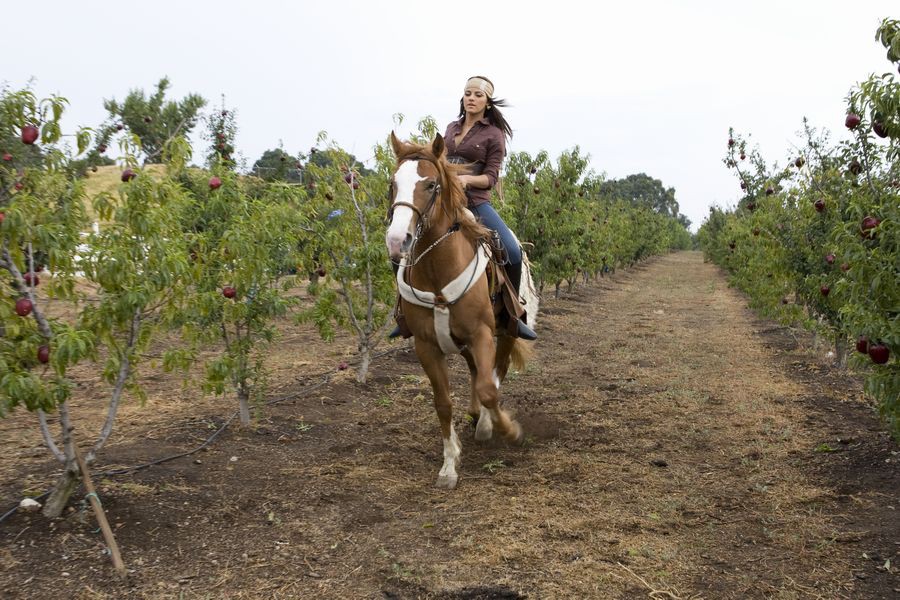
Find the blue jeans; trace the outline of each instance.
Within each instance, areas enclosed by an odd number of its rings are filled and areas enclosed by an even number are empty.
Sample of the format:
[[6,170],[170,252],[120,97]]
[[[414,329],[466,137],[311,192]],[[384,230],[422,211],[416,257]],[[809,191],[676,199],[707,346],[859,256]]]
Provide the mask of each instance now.
[[521,264],[522,260],[522,255],[520,247],[511,231],[490,203],[485,203],[469,208],[481,222],[485,226],[498,232],[503,246],[508,257],[509,264],[515,267]]

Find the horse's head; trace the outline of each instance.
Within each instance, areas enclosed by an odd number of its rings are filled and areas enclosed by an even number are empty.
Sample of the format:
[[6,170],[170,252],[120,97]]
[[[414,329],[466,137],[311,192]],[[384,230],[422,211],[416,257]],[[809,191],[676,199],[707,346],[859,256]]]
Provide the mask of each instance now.
[[438,135],[429,147],[401,142],[392,131],[391,141],[398,165],[392,177],[389,214],[390,222],[386,235],[386,242],[390,257],[395,261],[408,252],[416,237],[429,228],[444,193],[454,186],[461,188],[458,182],[448,180],[446,168],[448,163],[442,160],[445,145],[442,136]]

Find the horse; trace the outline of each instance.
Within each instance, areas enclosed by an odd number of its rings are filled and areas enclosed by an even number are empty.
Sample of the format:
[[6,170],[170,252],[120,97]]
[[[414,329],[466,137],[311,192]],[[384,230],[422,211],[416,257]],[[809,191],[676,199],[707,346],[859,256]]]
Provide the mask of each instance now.
[[[439,419],[443,444],[443,463],[436,481],[436,487],[452,490],[457,486],[462,445],[453,425],[447,359],[448,354],[461,353],[467,362],[471,377],[471,392],[468,413],[475,423],[475,440],[488,441],[496,433],[510,443],[521,444],[524,439],[523,428],[500,407],[499,389],[510,367],[523,369],[530,350],[526,341],[509,335],[505,328],[496,326],[486,269],[490,258],[486,243],[491,233],[466,209],[467,199],[457,175],[466,172],[466,166],[451,163],[446,159],[444,138],[438,134],[429,146],[401,142],[392,131],[391,142],[397,161],[390,185],[389,225],[386,232],[386,242],[391,260],[399,265],[396,278],[401,297],[400,308],[413,337],[416,355],[432,386],[435,409]],[[523,265],[522,287],[534,294],[526,259]],[[537,299],[533,294],[529,310],[532,324],[536,315]]]

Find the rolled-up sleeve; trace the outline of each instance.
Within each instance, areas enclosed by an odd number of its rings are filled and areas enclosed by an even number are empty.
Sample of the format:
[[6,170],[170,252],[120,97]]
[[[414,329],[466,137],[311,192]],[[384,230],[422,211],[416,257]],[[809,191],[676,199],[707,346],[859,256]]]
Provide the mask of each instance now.
[[486,145],[485,166],[482,174],[487,175],[489,180],[489,187],[493,188],[496,184],[499,178],[500,171],[505,155],[505,138],[501,131],[496,128],[492,128],[494,135],[491,136]]

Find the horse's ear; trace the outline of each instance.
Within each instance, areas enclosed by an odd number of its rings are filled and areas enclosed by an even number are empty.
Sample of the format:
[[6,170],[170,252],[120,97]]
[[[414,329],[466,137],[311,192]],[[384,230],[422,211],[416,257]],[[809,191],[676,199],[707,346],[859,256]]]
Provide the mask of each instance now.
[[443,153],[445,149],[445,145],[444,138],[438,133],[433,141],[431,149],[432,153],[435,157],[440,158]]
[[403,146],[402,142],[398,139],[394,131],[392,129],[390,137],[390,141],[395,155],[395,157],[399,158],[402,150]]

